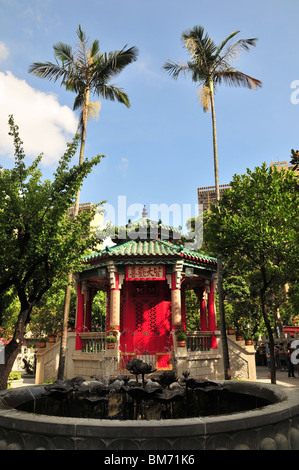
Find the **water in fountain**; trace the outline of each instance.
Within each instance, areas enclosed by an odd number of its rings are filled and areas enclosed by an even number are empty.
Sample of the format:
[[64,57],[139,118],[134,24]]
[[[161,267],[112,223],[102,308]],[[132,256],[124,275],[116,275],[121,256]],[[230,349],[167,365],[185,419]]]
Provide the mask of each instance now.
[[[152,365],[137,359],[128,362],[127,369],[136,379],[132,379],[129,375],[111,378],[93,376],[91,381],[87,381],[82,377],[76,377],[70,380],[58,380],[52,384],[45,386],[45,395],[34,402],[26,402],[19,409],[36,413],[59,416],[125,420],[154,420],[183,418],[199,416],[215,415],[240,411],[240,406],[243,411],[262,406],[266,404],[263,399],[230,392],[224,385],[206,380],[199,381],[189,377],[189,372],[184,372],[182,378],[178,379],[172,371],[166,371],[154,377],[155,370]],[[144,379],[147,374],[150,378]]]

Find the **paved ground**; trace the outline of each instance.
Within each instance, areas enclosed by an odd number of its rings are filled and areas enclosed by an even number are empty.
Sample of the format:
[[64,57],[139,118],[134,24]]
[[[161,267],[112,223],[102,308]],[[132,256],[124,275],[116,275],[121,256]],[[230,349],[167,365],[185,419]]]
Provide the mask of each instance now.
[[[277,370],[276,373],[276,381],[277,385],[281,386],[290,387],[294,388],[299,389],[299,375],[297,369],[295,372],[295,378],[289,378],[288,376],[288,372]],[[271,384],[271,380],[268,377],[268,368],[265,366],[258,366],[256,367],[257,377],[257,381],[260,382],[267,383]],[[298,403],[299,401],[299,396],[298,398]]]

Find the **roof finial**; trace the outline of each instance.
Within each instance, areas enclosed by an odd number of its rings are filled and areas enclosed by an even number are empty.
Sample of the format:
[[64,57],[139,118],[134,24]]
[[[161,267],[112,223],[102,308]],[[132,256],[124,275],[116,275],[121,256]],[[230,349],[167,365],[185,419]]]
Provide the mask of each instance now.
[[145,205],[144,205],[142,213],[142,218],[147,218],[148,216],[147,210]]

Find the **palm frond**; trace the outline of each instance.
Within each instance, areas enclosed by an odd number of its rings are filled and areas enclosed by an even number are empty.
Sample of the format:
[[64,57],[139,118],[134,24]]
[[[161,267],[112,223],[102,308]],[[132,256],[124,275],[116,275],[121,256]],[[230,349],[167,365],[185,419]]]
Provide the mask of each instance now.
[[67,66],[72,63],[73,59],[72,48],[70,45],[60,42],[57,42],[53,47],[54,51],[54,55],[56,59],[61,62],[65,65]]
[[92,65],[89,70],[90,72],[90,84],[92,88],[97,89],[102,86],[106,85],[124,69],[128,65],[137,60],[138,48],[133,47],[126,50],[116,51],[102,54],[96,57]]
[[130,103],[129,99],[127,95],[123,90],[119,88],[114,85],[102,85],[98,90],[98,95],[99,95],[105,99],[107,99],[111,101],[116,101],[118,102],[126,105],[126,107],[130,107]]
[[99,53],[100,49],[99,45],[99,41],[97,40],[98,39],[94,40],[89,51],[89,55],[91,58],[95,58]]
[[28,71],[34,75],[41,78],[45,78],[49,80],[53,80],[55,83],[58,79],[62,78],[63,79],[67,76],[68,72],[65,68],[53,63],[49,62],[41,63],[37,62],[30,65]]
[[240,39],[237,43],[239,46],[240,47],[247,51],[251,50],[250,49],[249,46],[255,47],[256,45],[256,41],[259,39],[257,38],[251,38],[247,39]]
[[[181,35],[184,42],[184,45],[187,49],[194,63],[198,70],[202,74],[208,75],[213,67],[215,50],[216,52],[217,47],[212,39],[204,30],[203,26],[196,26]],[[192,81],[196,81],[194,75]]]
[[234,69],[227,69],[229,70],[220,71],[215,73],[214,80],[215,84],[220,84],[224,82],[230,86],[239,86],[246,87],[250,89],[255,89],[258,87],[262,87],[262,82],[259,80],[244,73]]
[[226,45],[233,37],[237,35],[240,31],[235,31],[229,35],[225,40],[221,42],[217,48],[216,52],[215,53],[215,58],[217,58]]
[[[217,47],[212,38],[205,32],[203,27],[199,25],[200,26],[195,26],[182,34],[182,39],[186,48],[186,42],[191,44],[190,40],[194,41],[198,48],[198,53],[202,55],[202,54],[213,55],[217,49]],[[194,47],[194,43],[192,47]]]
[[227,68],[232,63],[230,62],[235,61],[240,54],[242,49],[246,50],[244,51],[249,51],[249,46],[255,46],[256,38],[251,38],[253,39],[241,39],[238,41],[229,45],[222,56],[218,55],[216,60],[215,63],[215,69],[219,66],[223,68]]
[[189,71],[189,68],[187,64],[180,64],[170,61],[168,61],[164,63],[163,68],[164,69],[167,71],[172,78],[177,79],[180,73]]
[[119,74],[126,66],[137,60],[138,55],[139,51],[135,46],[126,49],[126,45],[124,48],[118,51],[110,52],[107,57],[106,67],[111,67],[111,72],[115,75]]
[[76,95],[73,106],[73,110],[81,109],[83,105],[84,101],[84,91],[82,88],[77,95]]
[[86,35],[82,30],[81,25],[79,25],[77,30],[76,33],[78,37],[80,42],[83,43],[87,43],[88,40]]

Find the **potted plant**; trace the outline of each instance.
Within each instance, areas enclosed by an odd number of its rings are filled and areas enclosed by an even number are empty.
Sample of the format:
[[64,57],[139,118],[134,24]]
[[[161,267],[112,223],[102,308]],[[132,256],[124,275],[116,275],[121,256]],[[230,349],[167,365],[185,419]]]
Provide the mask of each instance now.
[[248,332],[247,331],[244,335],[245,343],[245,345],[252,345],[253,343],[252,337],[250,333]]
[[234,325],[228,325],[227,328],[227,334],[229,335],[233,335],[235,334],[235,330],[233,326]]
[[55,335],[54,333],[50,333],[48,336],[48,339],[49,343],[55,343]]
[[109,330],[109,335],[112,335],[117,336],[118,334],[119,327],[116,325],[110,325]]
[[242,341],[243,339],[243,333],[241,331],[237,331],[236,334],[236,340],[238,341]]
[[116,337],[114,335],[110,334],[106,337],[107,349],[114,349],[115,344],[116,340]]
[[176,332],[177,346],[180,347],[184,347],[186,345],[186,341],[187,337],[185,330],[183,328],[179,328]]
[[47,344],[48,338],[46,337],[41,337],[39,340],[39,348],[45,348],[46,346],[46,342]]

